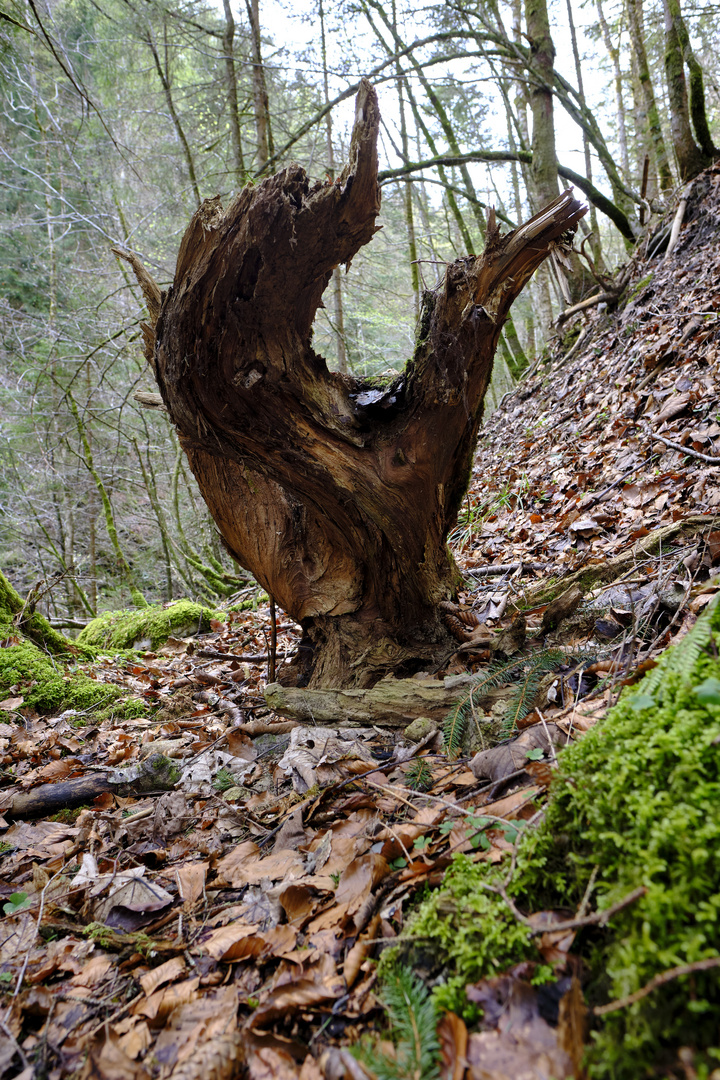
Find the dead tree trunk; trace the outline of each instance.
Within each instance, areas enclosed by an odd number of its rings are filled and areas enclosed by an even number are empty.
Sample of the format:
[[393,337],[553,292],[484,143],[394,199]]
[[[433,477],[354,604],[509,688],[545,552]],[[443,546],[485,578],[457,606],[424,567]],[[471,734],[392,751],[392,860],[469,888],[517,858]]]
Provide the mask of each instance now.
[[[469,480],[483,403],[498,339],[513,300],[562,234],[572,231],[585,209],[568,191],[525,225],[502,238],[491,214],[484,255],[461,259],[448,267],[443,286],[425,296],[416,351],[403,372],[385,383],[333,374],[312,348],[312,321],[335,267],[348,263],[373,234],[380,205],[377,171],[378,106],[375,91],[365,82],[358,94],[349,163],[334,183],[310,183],[302,167],[294,164],[256,186],[246,187],[225,211],[217,199],[205,201],[192,220],[181,244],[173,288],[164,296],[155,328],[154,364],[160,390],[200,488],[229,551],[304,628],[304,641],[284,680],[319,687],[370,686],[387,671],[409,674],[444,652],[450,642],[436,606],[455,592],[459,577],[446,544]],[[152,304],[158,297],[145,280],[144,288]]]

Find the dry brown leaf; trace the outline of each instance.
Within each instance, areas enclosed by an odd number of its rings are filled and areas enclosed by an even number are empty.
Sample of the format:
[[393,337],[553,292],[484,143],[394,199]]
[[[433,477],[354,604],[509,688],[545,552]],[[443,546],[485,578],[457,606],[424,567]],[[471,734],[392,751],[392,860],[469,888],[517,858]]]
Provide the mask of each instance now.
[[324,1074],[315,1060],[311,1055],[307,1055],[302,1065],[298,1078],[298,1080],[324,1080]]
[[91,1050],[84,1069],[80,1075],[82,1080],[150,1080],[150,1074],[141,1063],[135,1062],[122,1048],[119,1043],[119,1039],[110,1032],[102,1041],[100,1045]]
[[181,1069],[185,1061],[194,1057],[197,1050],[201,1047],[208,1056],[215,1042],[235,1033],[238,1002],[237,988],[228,986],[195,995],[192,1000],[178,1005],[165,1021],[165,1025],[158,1035],[153,1051],[154,1059],[168,1071],[175,1066]]
[[467,1064],[466,1057],[468,1038],[468,1033],[464,1021],[453,1012],[447,1012],[442,1017],[439,1023],[437,1032],[441,1050],[441,1080],[463,1080]]
[[199,862],[188,862],[175,869],[179,893],[188,911],[203,894],[209,865],[207,861]]
[[136,1015],[142,1015],[148,1019],[163,1022],[176,1008],[196,1001],[199,982],[199,977],[195,977],[159,990],[134,1006],[133,1011]]
[[180,977],[185,973],[186,967],[184,959],[176,956],[140,977],[139,981],[143,990],[148,997],[161,986]]
[[468,990],[468,997],[482,1005],[486,1022],[497,1023],[496,1029],[472,1034],[468,1044],[468,1072],[471,1080],[549,1080],[568,1080],[574,1076],[573,1061],[558,1042],[557,1032],[539,1015],[534,988],[512,976],[500,976],[483,982]]
[[357,911],[372,890],[389,872],[389,865],[382,856],[376,853],[370,853],[354,860],[346,869],[341,876],[335,895],[337,904],[347,904],[347,910],[351,913]]
[[298,1080],[298,1071],[294,1059],[289,1052],[271,1047],[261,1047],[251,1051],[246,1060],[246,1067],[249,1080]]
[[281,965],[273,988],[256,1009],[251,1019],[253,1028],[263,1028],[272,1020],[291,1010],[310,1007],[339,998],[345,991],[344,980],[337,972],[333,959],[328,955],[322,955],[314,962],[308,963],[299,968],[295,965]]
[[265,879],[290,881],[301,876],[303,869],[303,860],[301,855],[291,850],[284,850],[272,853],[263,859],[259,858],[257,845],[251,842],[245,842],[237,847],[246,849],[242,856],[233,857],[238,848],[218,864],[218,876],[235,888],[240,888],[244,885],[257,883]]
[[243,1047],[242,1032],[232,1031],[213,1038],[198,1045],[191,1054],[176,1066],[172,1073],[172,1080],[231,1080],[239,1075],[239,1069],[245,1057]]
[[0,702],[0,710],[11,712],[19,708],[23,704],[24,698],[21,696],[11,696]]
[[255,934],[258,929],[257,924],[250,924],[240,921],[218,928],[205,937],[199,939],[196,948],[207,954],[216,960],[221,960],[239,942]]
[[375,945],[374,940],[381,921],[381,916],[378,912],[373,918],[365,931],[347,953],[343,968],[343,973],[347,987],[350,988],[355,982],[359,974],[362,963],[373,950]]
[[92,956],[83,966],[80,972],[71,978],[66,985],[66,992],[71,994],[75,992],[80,994],[100,984],[108,973],[115,965],[115,959],[105,954]]
[[576,975],[573,975],[570,988],[560,1001],[559,1007],[558,1030],[558,1043],[570,1057],[574,1065],[576,1079],[583,1076],[582,1064],[588,1025],[588,1012],[584,1000],[580,982]]
[[125,1033],[120,1033],[117,1026],[113,1026],[113,1030],[117,1036],[117,1043],[121,1050],[129,1057],[135,1060],[149,1048],[152,1042],[152,1036],[148,1024],[144,1021],[137,1021],[133,1016],[131,1026]]
[[297,928],[286,924],[273,928],[261,933],[257,933],[239,940],[224,953],[222,959],[227,962],[238,961],[251,957],[261,960],[273,956],[282,957],[292,953],[296,946],[298,932]]

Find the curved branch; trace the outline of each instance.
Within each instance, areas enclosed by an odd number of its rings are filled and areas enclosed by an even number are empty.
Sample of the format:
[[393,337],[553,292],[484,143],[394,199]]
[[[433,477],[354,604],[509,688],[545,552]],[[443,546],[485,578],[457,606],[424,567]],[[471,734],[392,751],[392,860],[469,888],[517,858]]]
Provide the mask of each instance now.
[[[428,168],[445,165],[452,166],[471,162],[492,163],[521,162],[525,164],[532,164],[532,153],[528,151],[477,151],[472,153],[457,155],[439,155],[421,162],[412,163],[393,169],[383,170],[379,175],[379,182],[383,183]],[[596,207],[614,223],[623,236],[631,240],[636,239],[627,215],[583,176],[564,166],[558,165],[558,174],[579,188]]]

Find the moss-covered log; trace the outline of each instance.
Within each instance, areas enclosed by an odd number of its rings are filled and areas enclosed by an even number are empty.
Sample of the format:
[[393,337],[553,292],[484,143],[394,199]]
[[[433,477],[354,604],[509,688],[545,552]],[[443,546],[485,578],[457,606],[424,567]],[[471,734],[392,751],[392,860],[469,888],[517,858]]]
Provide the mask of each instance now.
[[170,636],[185,637],[210,630],[210,619],[222,617],[221,614],[192,601],[182,600],[166,606],[149,606],[136,610],[118,610],[105,612],[87,624],[78,637],[78,644],[100,649],[111,649],[156,648],[163,644]]

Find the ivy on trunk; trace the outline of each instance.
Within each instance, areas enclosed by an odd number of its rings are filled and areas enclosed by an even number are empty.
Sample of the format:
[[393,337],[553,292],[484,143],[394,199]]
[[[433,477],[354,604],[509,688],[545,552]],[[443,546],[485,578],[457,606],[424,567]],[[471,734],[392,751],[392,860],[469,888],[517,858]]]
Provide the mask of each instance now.
[[[455,594],[459,577],[446,543],[467,486],[495,349],[512,302],[555,243],[564,243],[586,208],[567,191],[524,225],[502,238],[491,213],[484,253],[452,262],[439,289],[425,293],[415,354],[397,377],[380,382],[332,373],[312,348],[312,322],[335,267],[349,262],[373,236],[380,207],[376,142],[380,118],[375,90],[365,81],[357,95],[355,123],[347,166],[333,183],[311,183],[300,165],[292,165],[256,186],[247,186],[224,211],[218,199],[206,200],[195,214],[181,243],[173,287],[163,296],[153,335],[145,325],[146,344],[163,398],[202,493],[230,553],[305,630],[295,662],[280,670],[280,680],[318,687],[370,686],[387,672],[411,673],[445,655],[451,644],[437,605]],[[157,289],[138,275],[150,304],[157,304]]]

